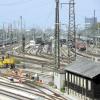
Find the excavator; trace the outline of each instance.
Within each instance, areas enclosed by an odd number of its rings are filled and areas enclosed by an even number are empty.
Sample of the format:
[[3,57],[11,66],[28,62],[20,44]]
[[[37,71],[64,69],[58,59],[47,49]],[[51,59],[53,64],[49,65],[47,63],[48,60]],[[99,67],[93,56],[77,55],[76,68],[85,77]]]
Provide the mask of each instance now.
[[13,57],[8,54],[4,57],[4,55],[1,60],[0,58],[0,66],[1,68],[5,67],[6,68],[10,67],[11,69],[15,68],[15,61],[14,57]]
[[[6,54],[5,58],[3,55],[2,58],[0,60],[0,68],[11,68],[9,69],[8,69],[2,74],[6,76],[5,77],[9,79],[11,83],[12,82],[20,82],[21,83],[25,81],[26,75],[26,73],[25,75],[23,69],[16,69],[15,66],[16,61],[15,61],[14,57],[8,54]],[[11,70],[10,71],[10,69],[11,69]]]

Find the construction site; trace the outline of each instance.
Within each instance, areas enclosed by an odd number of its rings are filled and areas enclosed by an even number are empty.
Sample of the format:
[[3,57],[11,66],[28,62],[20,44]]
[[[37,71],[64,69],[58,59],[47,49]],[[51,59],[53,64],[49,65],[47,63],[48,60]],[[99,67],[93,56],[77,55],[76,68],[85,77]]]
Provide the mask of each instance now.
[[[53,14],[54,22],[53,27],[43,29],[38,27],[27,28],[27,24],[25,27],[25,16],[20,15],[17,23],[7,23],[6,26],[3,22],[2,28],[0,25],[0,100],[100,100],[100,22],[99,17],[97,17],[95,8],[92,8],[92,15],[84,16],[84,24],[81,29],[77,23],[77,14],[76,7],[79,0],[66,0],[65,2],[62,0],[53,0],[54,5]],[[9,6],[13,8],[13,6],[17,7],[17,3],[0,3],[2,7]],[[34,0],[27,0],[26,4],[29,5],[28,2],[33,3]],[[63,15],[62,12],[66,13],[66,15]],[[61,19],[63,18],[64,24]],[[35,7],[31,8],[35,10]],[[33,25],[34,23],[36,21],[33,21]],[[64,20],[63,16],[66,19]],[[44,1],[39,0],[42,2]]]

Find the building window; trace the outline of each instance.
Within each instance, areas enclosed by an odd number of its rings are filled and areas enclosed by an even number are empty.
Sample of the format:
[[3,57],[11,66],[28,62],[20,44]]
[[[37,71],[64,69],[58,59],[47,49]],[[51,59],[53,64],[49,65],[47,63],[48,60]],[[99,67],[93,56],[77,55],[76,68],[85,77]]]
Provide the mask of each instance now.
[[71,82],[71,74],[69,74],[69,82]]
[[75,76],[75,84],[77,84],[77,78],[76,80],[77,76]]
[[66,73],[66,81],[68,81],[68,73]]
[[77,84],[79,87],[79,77],[77,77]]
[[72,83],[74,83],[74,75],[72,75]]
[[90,92],[91,88],[91,81],[88,81],[88,89]]
[[86,90],[86,79],[84,79],[84,87]]
[[80,78],[80,86],[83,87],[83,78]]

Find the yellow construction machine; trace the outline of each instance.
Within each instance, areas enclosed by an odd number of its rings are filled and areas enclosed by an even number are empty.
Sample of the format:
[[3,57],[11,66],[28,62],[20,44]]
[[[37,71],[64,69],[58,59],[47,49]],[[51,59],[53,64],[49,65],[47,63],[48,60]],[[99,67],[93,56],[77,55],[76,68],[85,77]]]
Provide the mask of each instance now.
[[0,67],[7,67],[8,69],[9,65],[11,69],[14,68],[15,68],[15,61],[14,57],[9,56],[11,55],[6,55],[6,57],[2,57],[2,59],[0,61]]

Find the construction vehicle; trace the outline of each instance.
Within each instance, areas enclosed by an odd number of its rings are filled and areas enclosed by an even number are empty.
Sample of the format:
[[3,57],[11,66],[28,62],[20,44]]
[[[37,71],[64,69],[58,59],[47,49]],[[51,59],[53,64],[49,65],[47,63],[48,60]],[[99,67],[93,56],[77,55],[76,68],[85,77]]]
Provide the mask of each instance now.
[[0,68],[3,68],[4,65],[2,60],[0,60]]
[[0,61],[0,66],[1,68],[5,67],[8,68],[10,66],[11,69],[15,68],[15,61],[14,57],[10,57],[8,53],[5,58],[4,55]]
[[[26,78],[26,74],[23,69],[19,68],[15,68],[15,61],[14,57],[8,54],[5,55],[7,56],[2,56],[1,60],[0,61],[0,67],[3,68],[8,68],[6,70],[2,72],[2,75],[7,78],[10,82],[21,82],[19,83],[25,82]],[[9,68],[10,66],[10,70]]]

